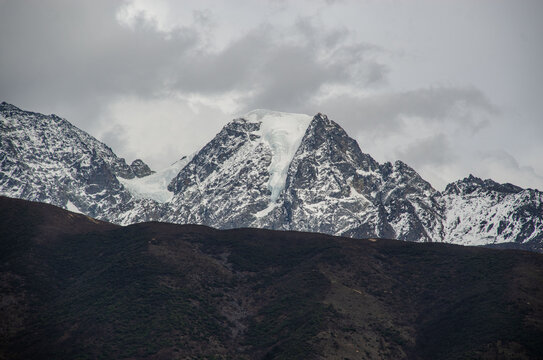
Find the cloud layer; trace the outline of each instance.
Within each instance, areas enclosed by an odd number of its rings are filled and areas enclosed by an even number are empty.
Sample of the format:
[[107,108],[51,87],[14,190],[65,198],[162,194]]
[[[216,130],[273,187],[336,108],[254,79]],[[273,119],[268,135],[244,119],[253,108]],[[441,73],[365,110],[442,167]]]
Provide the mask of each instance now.
[[[468,173],[543,189],[543,162],[532,153],[543,150],[542,142],[533,134],[541,130],[540,113],[531,96],[542,88],[531,83],[524,98],[518,98],[519,90],[510,83],[496,84],[495,79],[461,67],[467,49],[472,49],[468,38],[437,42],[435,37],[450,32],[449,26],[470,11],[487,14],[491,1],[474,5],[466,1],[446,3],[452,19],[442,18],[442,25],[427,16],[437,9],[425,0],[416,1],[400,16],[392,2],[310,1],[226,2],[212,1],[188,2],[134,0],[118,2],[106,1],[80,2],[56,0],[26,2],[3,0],[0,4],[0,99],[31,110],[58,114],[105,141],[129,161],[139,156],[156,168],[165,166],[202,145],[233,117],[255,108],[308,113],[324,112],[337,121],[360,142],[362,149],[382,161],[400,158],[412,165],[439,188]],[[492,36],[477,32],[479,28],[503,23],[502,15],[492,12],[486,23],[464,21],[463,25],[479,37]],[[527,16],[522,23],[513,21],[504,27],[525,32],[524,39],[531,44],[536,21]],[[473,51],[473,63],[485,74],[484,52]],[[509,67],[503,73],[504,78],[521,78],[526,70]],[[503,61],[512,62],[511,57],[492,58],[491,68]],[[503,47],[512,51],[517,39],[512,37]],[[513,2],[503,1],[494,6],[508,10]],[[542,54],[541,45],[535,44],[531,56]],[[516,104],[508,103],[507,93],[514,93]],[[429,33],[417,31],[424,25],[432,26]],[[439,57],[438,49],[447,49],[447,57]],[[458,37],[467,36],[466,28],[461,28]],[[539,7],[528,2],[516,7]],[[405,26],[411,17],[413,31]],[[533,71],[541,73],[533,62]]]

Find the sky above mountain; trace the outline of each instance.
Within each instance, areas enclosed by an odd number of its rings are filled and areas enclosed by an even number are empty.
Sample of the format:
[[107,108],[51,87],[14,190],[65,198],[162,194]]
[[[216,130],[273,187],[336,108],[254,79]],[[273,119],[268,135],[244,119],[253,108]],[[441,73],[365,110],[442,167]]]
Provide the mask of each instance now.
[[179,1],[158,0],[34,1],[0,0],[0,99],[28,110],[57,114],[109,144],[116,153],[130,161],[139,157],[156,169],[167,166],[185,154],[191,153],[211,139],[228,120],[257,108],[309,114],[324,112],[358,141],[362,149],[381,162],[400,159],[410,164],[437,188],[470,174],[543,190],[543,111],[540,103],[543,95],[543,22],[543,1],[468,0],[428,1],[357,0]]

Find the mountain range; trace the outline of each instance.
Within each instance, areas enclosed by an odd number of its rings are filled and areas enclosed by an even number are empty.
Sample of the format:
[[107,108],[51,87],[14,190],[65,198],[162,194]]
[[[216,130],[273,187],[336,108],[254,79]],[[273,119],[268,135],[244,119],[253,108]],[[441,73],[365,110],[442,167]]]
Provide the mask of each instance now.
[[379,163],[361,150],[358,144],[336,123],[321,113],[314,116],[257,110],[231,121],[205,146],[193,154],[183,157],[166,169],[154,172],[139,158],[130,164],[114,154],[111,148],[56,115],[46,115],[22,110],[5,102],[0,105],[0,195],[48,203],[98,219],[124,225],[147,221],[159,221],[183,224],[201,224],[223,229],[248,227],[313,232],[359,238],[378,237],[420,242],[443,242],[455,244],[512,247],[543,251],[543,192],[470,176],[447,185],[444,191],[437,191],[412,168],[400,161]]

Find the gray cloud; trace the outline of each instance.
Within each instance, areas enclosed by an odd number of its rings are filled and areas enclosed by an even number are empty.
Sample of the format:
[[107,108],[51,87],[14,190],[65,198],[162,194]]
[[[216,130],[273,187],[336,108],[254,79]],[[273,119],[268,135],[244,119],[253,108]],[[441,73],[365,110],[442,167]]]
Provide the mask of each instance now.
[[225,49],[217,53],[201,52],[193,52],[179,59],[179,65],[175,73],[174,89],[185,92],[214,93],[235,90],[246,92],[244,109],[269,108],[293,111],[301,109],[324,85],[343,84],[355,84],[366,85],[379,82],[386,76],[386,66],[366,58],[365,54],[377,51],[376,47],[361,43],[349,44],[347,31],[322,30],[313,24],[310,19],[301,19],[290,31],[289,35],[296,38],[290,41],[282,41],[282,37],[288,35],[269,25],[263,25],[228,45]]
[[454,159],[455,156],[448,139],[444,134],[440,133],[430,137],[425,138],[409,144],[396,151],[396,157],[401,160],[413,166],[418,167],[429,165],[435,166],[449,162]]
[[160,34],[146,27],[141,27],[135,32],[121,26],[116,22],[115,13],[118,3],[109,1],[78,2],[68,1],[7,1],[2,6],[0,13],[0,62],[0,98],[39,110],[47,111],[74,107],[74,113],[62,111],[62,115],[91,122],[113,95],[120,93],[132,93],[150,96],[159,91],[169,75],[173,60],[195,46],[199,35],[188,29],[178,31],[171,39],[167,40]]
[[480,152],[477,157],[478,161],[477,166],[474,166],[474,173],[482,177],[491,178],[500,182],[511,182],[512,177],[516,179],[514,183],[517,185],[525,187],[534,187],[531,184],[543,183],[543,176],[539,175],[531,166],[522,165],[516,158],[505,150],[500,149],[498,150],[488,150]]
[[[541,3],[536,1],[519,4],[507,0],[497,2],[460,0],[441,5],[415,0],[413,5],[384,2],[310,1],[289,2],[280,0],[258,3],[240,0],[229,3],[206,1],[192,2],[112,1],[108,0],[84,1],[59,0],[33,1],[0,0],[0,99],[33,111],[59,114],[90,133],[106,140],[120,156],[149,158],[160,167],[209,140],[230,118],[254,107],[313,114],[323,111],[340,124],[380,161],[401,158],[423,172],[434,169],[427,178],[443,183],[466,175],[479,165],[468,159],[482,159],[479,149],[497,149],[534,166],[530,171],[506,156],[484,157],[493,166],[487,170],[512,182],[543,186],[541,156],[541,111],[538,100],[541,88],[539,65],[543,47],[538,35],[543,24],[537,16]],[[133,9],[129,22],[119,22],[119,9]],[[507,179],[505,168],[511,169],[512,179]]]
[[406,118],[415,117],[427,123],[438,123],[453,122],[458,126],[463,126],[464,130],[475,132],[488,123],[488,115],[495,115],[499,113],[498,108],[489,101],[482,92],[475,88],[441,87],[432,87],[400,92],[361,96],[342,95],[329,98],[310,105],[333,115],[343,124],[354,131],[365,131],[381,136],[387,136],[404,130],[410,123]]
[[[0,46],[10,51],[2,51],[0,70],[0,99],[23,99],[31,107],[44,110],[74,107],[74,113],[63,111],[63,115],[80,119],[84,122],[93,121],[111,98],[117,95],[135,95],[147,98],[173,92],[208,95],[234,91],[245,92],[245,108],[263,107],[290,110],[300,109],[324,84],[358,83],[365,85],[380,81],[386,73],[385,66],[365,58],[365,53],[376,50],[369,45],[348,43],[348,33],[343,30],[324,30],[314,25],[310,19],[302,19],[285,33],[269,25],[263,25],[235,40],[216,53],[204,47],[201,34],[194,29],[179,27],[167,35],[155,30],[149,20],[142,17],[132,28],[120,25],[114,15],[119,4],[111,1],[99,1],[91,3],[67,1],[41,2],[12,2],[4,4],[0,17]],[[294,37],[294,41],[282,41],[284,36]],[[200,22],[201,12],[195,12],[196,20]]]

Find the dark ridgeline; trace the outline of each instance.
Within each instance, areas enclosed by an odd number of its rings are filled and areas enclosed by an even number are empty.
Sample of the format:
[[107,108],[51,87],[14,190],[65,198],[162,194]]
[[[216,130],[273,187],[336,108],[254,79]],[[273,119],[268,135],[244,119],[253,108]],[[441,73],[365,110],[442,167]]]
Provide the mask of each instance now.
[[378,239],[359,240],[319,234],[250,229],[218,230],[202,226],[146,223],[122,227],[102,222],[49,205],[0,197],[0,359],[94,359],[98,358],[165,359],[406,359],[543,359],[543,256],[537,253]]

